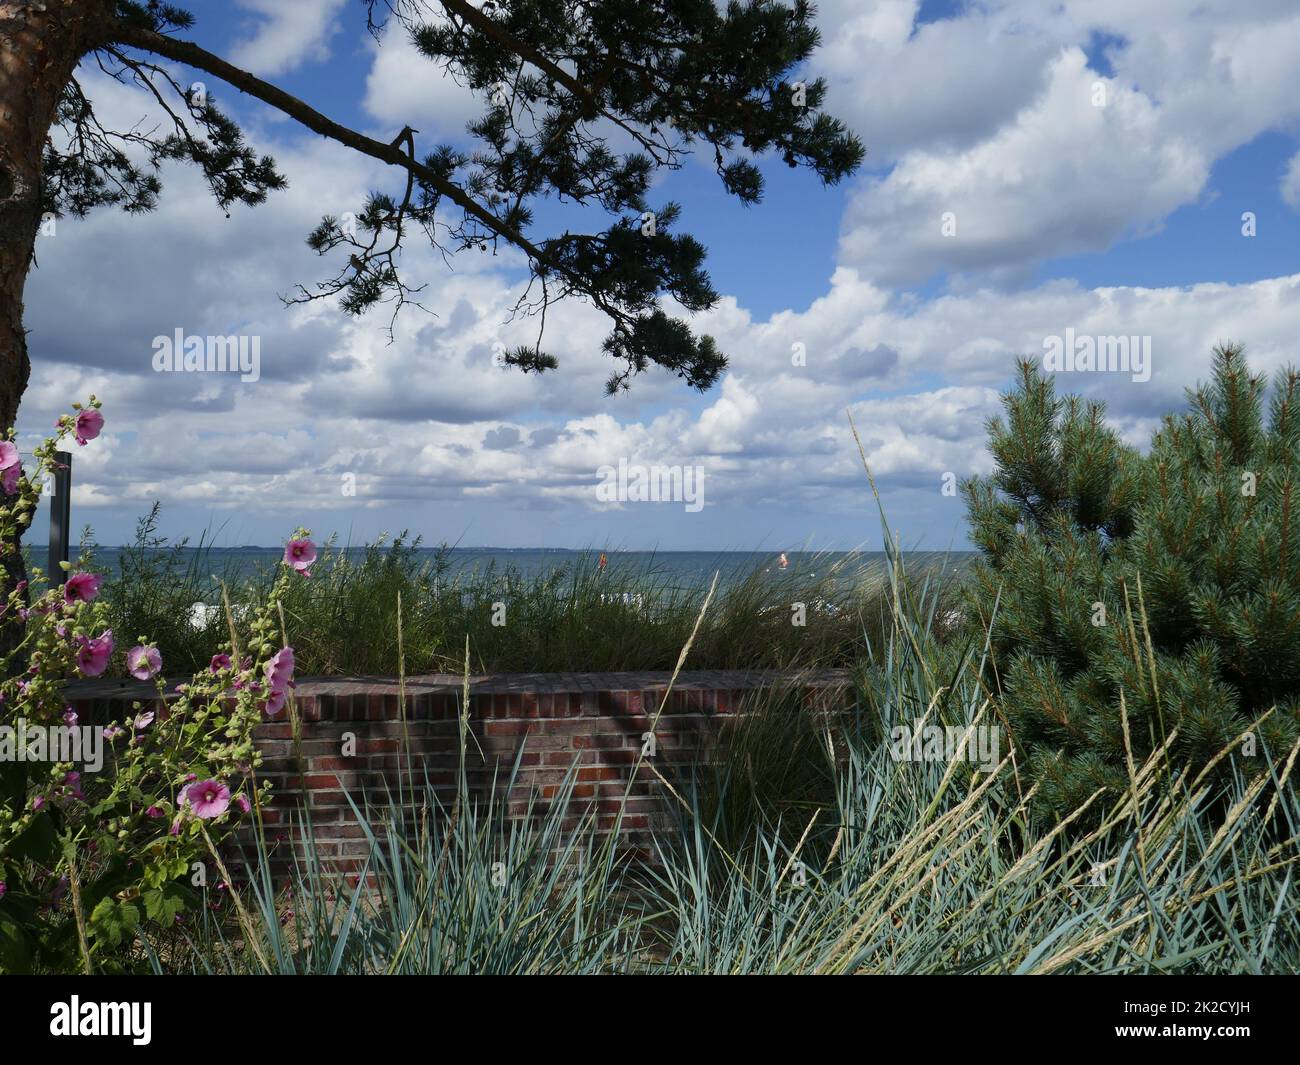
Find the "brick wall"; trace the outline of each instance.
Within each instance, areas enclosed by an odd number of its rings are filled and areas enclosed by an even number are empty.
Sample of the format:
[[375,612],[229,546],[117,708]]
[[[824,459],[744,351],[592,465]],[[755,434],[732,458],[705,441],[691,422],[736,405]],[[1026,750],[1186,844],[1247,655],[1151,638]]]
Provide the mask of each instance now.
[[[830,670],[790,677],[771,672],[701,671],[681,673],[654,729],[655,757],[637,767],[639,753],[668,687],[669,673],[521,674],[470,678],[466,765],[471,794],[484,798],[494,780],[513,817],[523,815],[530,793],[542,805],[553,798],[576,762],[572,815],[594,803],[599,828],[610,831],[625,791],[628,795],[621,827],[633,847],[665,805],[666,793],[655,770],[669,779],[707,751],[722,722],[741,712],[756,693],[779,684],[796,688],[803,697],[842,704],[851,696],[848,670]],[[433,675],[406,679],[404,722],[395,678],[329,678],[300,680],[295,695],[302,733],[296,746],[287,713],[258,727],[256,741],[264,759],[260,774],[274,784],[274,799],[263,820],[277,848],[277,864],[287,867],[298,841],[299,809],[306,802],[318,853],[348,871],[367,850],[347,796],[359,807],[386,802],[407,776],[404,747],[408,740],[416,785],[426,779],[448,804],[455,792],[459,752],[459,723],[464,681],[457,676]],[[133,698],[147,702],[156,697],[150,685],[117,680],[74,683],[68,699],[89,720],[121,719]],[[504,796],[501,792],[517,757],[521,765],[516,787]]]

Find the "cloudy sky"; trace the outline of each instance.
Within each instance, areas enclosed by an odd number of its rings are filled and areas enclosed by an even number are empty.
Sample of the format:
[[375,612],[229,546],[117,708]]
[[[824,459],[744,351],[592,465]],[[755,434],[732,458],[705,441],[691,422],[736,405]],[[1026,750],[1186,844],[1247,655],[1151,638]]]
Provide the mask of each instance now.
[[[20,424],[27,448],[69,402],[93,391],[105,402],[106,433],[75,456],[74,526],[91,524],[100,543],[122,543],[155,499],[173,536],[214,532],[223,544],[279,544],[297,523],[357,541],[406,528],[461,545],[700,549],[879,548],[882,534],[844,414],[851,409],[893,524],[906,545],[965,546],[962,503],[941,493],[944,478],[988,469],[983,429],[1020,353],[1041,358],[1046,337],[1076,334],[1151,337],[1150,380],[1114,373],[1061,373],[1060,388],[1105,397],[1115,424],[1137,444],[1207,369],[1212,345],[1227,338],[1245,344],[1258,370],[1296,360],[1300,320],[1300,11],[1292,0],[1094,0],[958,3],[909,0],[822,0],[818,17],[825,43],[806,72],[829,80],[829,108],[867,143],[867,165],[850,183],[828,191],[810,174],[770,165],[765,203],[747,210],[728,198],[705,161],[662,180],[650,199],[683,204],[681,227],[704,241],[721,304],[695,323],[730,355],[730,371],[703,397],[661,371],[637,378],[629,395],[605,398],[604,317],[577,302],[553,310],[546,340],[562,367],[538,379],[498,368],[493,347],[531,341],[535,323],[508,320],[522,277],[517,256],[459,256],[450,266],[412,244],[404,269],[425,282],[425,312],[403,312],[390,345],[385,312],[355,321],[322,304],[286,309],[279,297],[328,273],[303,240],[323,215],[356,210],[368,189],[394,188],[392,175],[202,75],[177,69],[181,81],[201,80],[288,176],[289,186],[260,208],[219,212],[191,169],[167,170],[160,210],[142,219],[105,211],[42,235],[26,301],[34,372]],[[386,140],[410,123],[424,146],[456,138],[484,105],[392,35],[376,46],[358,0],[201,0],[191,37],[339,119]],[[260,336],[261,378],[154,372],[152,338],[175,333]],[[681,503],[602,503],[597,470],[620,461],[703,468],[705,507],[690,513]],[[85,73],[98,110],[127,124],[151,119],[143,93]]]

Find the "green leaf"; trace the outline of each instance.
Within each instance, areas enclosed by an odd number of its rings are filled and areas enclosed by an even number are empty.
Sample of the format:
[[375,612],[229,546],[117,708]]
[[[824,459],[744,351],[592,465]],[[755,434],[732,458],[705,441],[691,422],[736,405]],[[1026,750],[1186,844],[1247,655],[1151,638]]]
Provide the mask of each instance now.
[[32,821],[24,832],[12,842],[9,852],[9,856],[16,859],[26,859],[49,865],[58,853],[58,835],[53,821],[47,813],[41,812]]
[[0,805],[6,806],[17,814],[25,804],[27,781],[27,763],[16,761],[0,761]]
[[24,929],[6,913],[0,911],[0,973],[13,974],[25,974],[30,971],[31,957],[31,943]]
[[104,942],[113,947],[117,947],[138,927],[140,920],[140,911],[134,904],[111,898],[103,898],[95,908],[90,919],[88,931],[92,938]]
[[143,896],[146,914],[152,920],[164,926],[170,925],[175,917],[186,909],[187,905],[183,892],[175,885],[168,885],[146,891]]

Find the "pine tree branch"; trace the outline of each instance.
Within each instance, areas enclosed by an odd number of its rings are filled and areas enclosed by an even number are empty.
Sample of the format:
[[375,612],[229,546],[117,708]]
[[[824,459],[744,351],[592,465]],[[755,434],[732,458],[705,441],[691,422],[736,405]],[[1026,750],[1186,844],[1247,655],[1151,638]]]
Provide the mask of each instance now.
[[174,38],[143,28],[118,24],[113,35],[114,42],[147,51],[206,72],[293,118],[311,131],[384,163],[403,169],[446,197],[491,231],[526,253],[535,263],[553,269],[619,323],[631,324],[632,317],[599,296],[584,279],[553,258],[525,236],[484,207],[460,187],[403,150],[401,136],[389,143],[379,141],[330,119],[300,99],[215,55],[195,43]]

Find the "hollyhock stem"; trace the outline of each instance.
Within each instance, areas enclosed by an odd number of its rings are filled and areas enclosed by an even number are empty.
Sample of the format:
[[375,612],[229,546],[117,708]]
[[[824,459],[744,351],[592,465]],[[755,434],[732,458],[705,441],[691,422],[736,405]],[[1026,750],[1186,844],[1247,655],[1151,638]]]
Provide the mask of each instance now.
[[85,975],[93,975],[93,966],[88,939],[86,922],[82,900],[74,845],[69,840],[65,845],[65,857],[68,867],[69,884],[71,889],[72,906],[77,930],[79,947]]
[[[301,722],[297,712],[296,701],[291,688],[287,690],[287,700],[295,762],[300,778],[305,776],[305,763],[302,756],[301,741]],[[287,626],[282,602],[278,600],[276,604],[279,616],[281,630],[282,646],[288,648]]]
[[272,970],[266,957],[259,945],[256,930],[244,907],[230,875],[204,824],[200,822],[200,830],[208,850],[212,857],[223,882],[227,884],[230,896],[234,904],[244,932],[246,941],[262,965],[265,972],[270,975]]
[[231,642],[231,658],[233,662],[240,663],[242,659],[240,652],[237,633],[227,589],[225,582],[220,581],[223,609],[227,620]]

